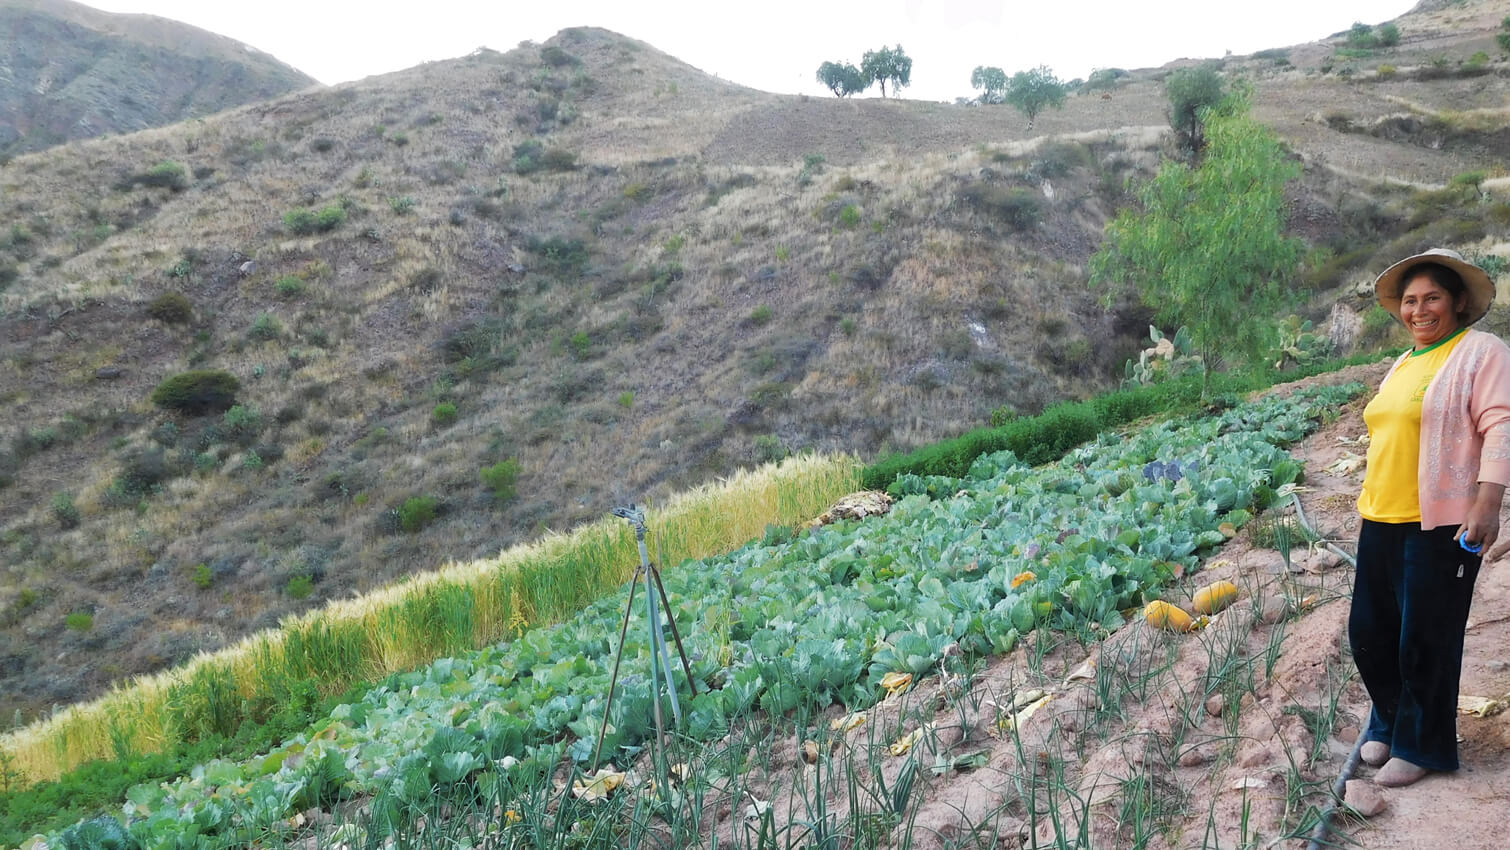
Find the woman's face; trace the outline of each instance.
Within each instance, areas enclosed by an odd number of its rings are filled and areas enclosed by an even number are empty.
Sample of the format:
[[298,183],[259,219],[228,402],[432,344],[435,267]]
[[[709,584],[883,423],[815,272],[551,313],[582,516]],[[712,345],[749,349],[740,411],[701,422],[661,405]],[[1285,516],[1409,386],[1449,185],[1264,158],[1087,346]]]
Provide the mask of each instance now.
[[1428,346],[1446,337],[1458,329],[1458,313],[1461,299],[1455,299],[1443,288],[1425,275],[1418,275],[1407,282],[1402,293],[1400,311],[1401,317],[1412,336],[1417,349]]

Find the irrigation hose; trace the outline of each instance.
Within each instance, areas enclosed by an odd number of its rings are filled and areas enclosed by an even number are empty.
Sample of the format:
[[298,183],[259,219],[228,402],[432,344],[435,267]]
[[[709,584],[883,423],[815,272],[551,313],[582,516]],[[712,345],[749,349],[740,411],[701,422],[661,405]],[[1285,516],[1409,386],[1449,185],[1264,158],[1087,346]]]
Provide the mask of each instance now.
[[[1303,528],[1314,539],[1323,540],[1322,536],[1308,523],[1298,493],[1291,493],[1298,520]],[[1356,568],[1356,559],[1329,541],[1324,541],[1324,547],[1333,553],[1341,557]]]
[[[1325,844],[1332,818],[1344,798],[1347,781],[1352,777],[1361,759],[1361,752],[1366,736],[1361,729],[1355,741],[1352,751],[1332,787],[1331,800],[1326,808],[1321,813],[1306,850],[1320,850]],[[1298,521],[1304,530],[1315,539],[1322,539],[1307,520],[1298,494],[1291,493]],[[1356,567],[1356,559],[1330,542],[1325,542],[1325,547]]]

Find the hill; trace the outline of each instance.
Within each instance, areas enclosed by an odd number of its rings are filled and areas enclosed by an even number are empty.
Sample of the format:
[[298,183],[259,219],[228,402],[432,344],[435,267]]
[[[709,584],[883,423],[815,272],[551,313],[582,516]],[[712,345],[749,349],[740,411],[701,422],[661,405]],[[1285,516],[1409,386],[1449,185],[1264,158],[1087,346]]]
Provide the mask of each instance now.
[[9,157],[74,140],[135,131],[209,115],[237,105],[269,99],[318,84],[314,79],[240,42],[156,16],[105,13],[69,0],[3,0],[0,9],[0,157]]
[[[1112,90],[1080,94],[1027,129],[1015,111],[883,100],[839,101],[765,94],[723,83],[635,40],[580,28],[504,54],[487,52],[124,136],[76,142],[12,161],[0,174],[16,215],[0,250],[0,517],[0,711],[34,713],[97,693],[115,678],[168,666],[309,607],[449,562],[491,557],[507,544],[795,450],[906,448],[986,422],[996,408],[1025,412],[1114,385],[1147,336],[1147,312],[1132,305],[1104,308],[1084,272],[1107,219],[1128,200],[1124,179],[1151,174],[1165,151],[1163,69],[1129,72]],[[1349,48],[1346,37],[1225,62],[1225,73],[1253,81],[1257,113],[1284,134],[1307,169],[1294,191],[1291,228],[1314,246],[1300,282],[1308,315],[1353,314],[1353,285],[1406,250],[1446,242],[1473,253],[1497,251],[1510,219],[1491,194],[1505,117],[1489,104],[1505,92],[1504,62],[1474,56],[1493,36],[1506,3],[1474,3],[1404,16],[1396,48]],[[238,380],[237,407],[200,416],[166,413],[148,400],[162,379],[190,369],[226,370]],[[1390,322],[1353,316],[1377,343]]]

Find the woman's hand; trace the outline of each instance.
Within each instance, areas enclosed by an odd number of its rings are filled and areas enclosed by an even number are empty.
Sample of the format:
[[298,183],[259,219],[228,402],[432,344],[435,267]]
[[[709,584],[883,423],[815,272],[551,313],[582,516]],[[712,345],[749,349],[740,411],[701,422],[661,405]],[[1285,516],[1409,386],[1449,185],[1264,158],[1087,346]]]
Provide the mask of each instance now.
[[1465,540],[1470,544],[1481,546],[1487,560],[1490,554],[1489,550],[1499,538],[1500,524],[1499,520],[1501,505],[1506,488],[1504,485],[1480,481],[1477,495],[1460,530],[1459,538]]

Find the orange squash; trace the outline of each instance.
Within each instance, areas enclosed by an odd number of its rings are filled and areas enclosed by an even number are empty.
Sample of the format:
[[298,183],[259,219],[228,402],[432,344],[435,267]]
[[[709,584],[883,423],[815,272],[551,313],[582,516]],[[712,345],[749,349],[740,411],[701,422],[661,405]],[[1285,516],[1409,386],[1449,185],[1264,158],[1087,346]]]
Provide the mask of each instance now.
[[1154,626],[1168,631],[1189,632],[1193,626],[1193,621],[1190,615],[1178,607],[1160,600],[1155,600],[1147,605],[1144,610],[1144,616],[1148,623]]
[[1238,589],[1234,583],[1223,580],[1210,584],[1196,592],[1193,598],[1193,608],[1197,613],[1210,615],[1221,611],[1228,607],[1237,599]]

